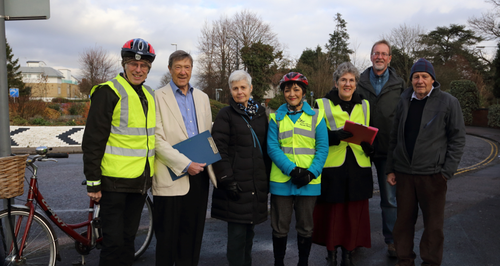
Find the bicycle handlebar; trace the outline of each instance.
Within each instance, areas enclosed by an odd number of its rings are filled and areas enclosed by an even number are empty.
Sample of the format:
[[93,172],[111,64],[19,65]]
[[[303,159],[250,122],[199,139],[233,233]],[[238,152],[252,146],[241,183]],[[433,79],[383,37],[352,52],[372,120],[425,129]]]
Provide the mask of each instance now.
[[69,156],[69,154],[67,153],[48,153],[46,154],[47,158],[68,158]]

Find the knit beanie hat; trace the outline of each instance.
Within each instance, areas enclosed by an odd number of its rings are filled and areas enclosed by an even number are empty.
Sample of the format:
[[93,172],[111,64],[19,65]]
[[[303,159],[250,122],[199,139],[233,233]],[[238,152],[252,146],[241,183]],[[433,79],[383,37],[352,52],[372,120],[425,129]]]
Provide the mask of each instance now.
[[411,69],[410,80],[411,80],[414,73],[417,72],[426,72],[431,75],[434,81],[436,81],[434,69],[431,63],[425,59],[424,58],[420,58],[412,67]]

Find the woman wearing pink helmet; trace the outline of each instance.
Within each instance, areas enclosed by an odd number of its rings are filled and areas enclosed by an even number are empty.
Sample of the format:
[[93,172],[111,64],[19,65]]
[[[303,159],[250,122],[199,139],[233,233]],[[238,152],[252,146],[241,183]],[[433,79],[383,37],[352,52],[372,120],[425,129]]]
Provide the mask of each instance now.
[[293,211],[295,210],[297,237],[299,253],[299,266],[307,266],[312,241],[313,221],[313,211],[317,197],[321,191],[321,180],[320,175],[328,153],[328,137],[325,123],[322,113],[312,109],[310,105],[304,101],[308,84],[307,78],[298,72],[290,72],[284,76],[280,82],[280,86],[286,101],[274,114],[270,114],[270,121],[267,138],[267,147],[268,153],[273,162],[271,170],[270,182],[271,204],[271,223],[273,230],[272,236],[275,265],[284,265],[288,233]]

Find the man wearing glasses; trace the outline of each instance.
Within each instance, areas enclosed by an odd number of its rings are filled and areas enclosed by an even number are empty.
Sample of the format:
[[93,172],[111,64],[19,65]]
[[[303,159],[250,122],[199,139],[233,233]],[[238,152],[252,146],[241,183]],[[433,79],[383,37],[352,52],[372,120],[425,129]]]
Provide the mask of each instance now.
[[153,90],[144,84],[156,56],[152,45],[139,37],[128,41],[124,44],[121,51],[123,72],[110,81],[94,86],[90,93],[91,103],[82,143],[84,170],[87,182],[87,193],[90,198],[101,205],[100,217],[103,235],[102,247],[99,265],[132,265],[134,258],[134,242],[146,196],[147,191],[151,186],[154,170],[155,140],[154,130],[156,117]]
[[385,242],[388,246],[388,257],[396,258],[396,253],[392,234],[397,215],[396,192],[396,187],[389,185],[386,181],[385,169],[387,158],[387,151],[390,131],[395,113],[395,109],[399,101],[400,95],[405,88],[405,83],[403,79],[397,75],[394,69],[388,66],[392,58],[390,44],[385,40],[379,40],[372,46],[371,55],[372,66],[367,69],[361,74],[358,89],[359,94],[370,102],[371,112],[370,125],[379,129],[379,130],[373,145],[375,151],[372,160],[376,168],[380,192],[382,215],[383,233]]

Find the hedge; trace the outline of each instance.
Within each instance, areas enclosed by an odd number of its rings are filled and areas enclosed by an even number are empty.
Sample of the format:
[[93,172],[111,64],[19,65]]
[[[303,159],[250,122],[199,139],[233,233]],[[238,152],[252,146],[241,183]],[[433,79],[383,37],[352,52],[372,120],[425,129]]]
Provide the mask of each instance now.
[[473,119],[472,112],[478,109],[480,101],[479,94],[477,87],[475,83],[469,80],[455,80],[450,83],[450,89],[449,93],[458,99],[462,109],[465,125],[472,125]]
[[489,106],[488,111],[488,126],[491,127],[500,128],[500,104],[497,104]]

